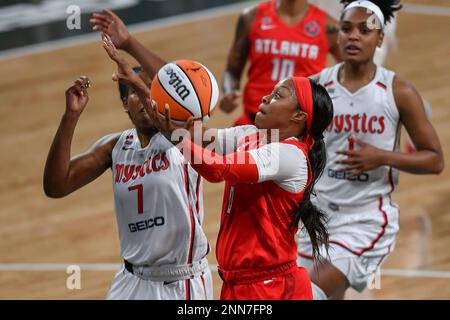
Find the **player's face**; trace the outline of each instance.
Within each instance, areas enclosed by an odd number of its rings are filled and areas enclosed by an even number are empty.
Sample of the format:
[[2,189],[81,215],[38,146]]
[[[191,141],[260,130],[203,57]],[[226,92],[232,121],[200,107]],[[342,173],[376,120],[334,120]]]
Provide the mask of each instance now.
[[298,108],[298,104],[295,95],[295,90],[292,82],[289,78],[278,83],[270,94],[263,97],[262,102],[259,107],[259,111],[256,115],[255,122],[256,127],[263,129],[278,129],[285,128],[292,124],[292,119],[296,117],[301,110]]
[[381,30],[379,24],[378,19],[374,20],[372,15],[368,13],[365,8],[354,8],[347,11],[341,19],[338,40],[343,59],[346,61],[359,62],[365,62],[372,61],[377,47],[382,45],[384,34]]
[[[123,105],[125,109],[129,115],[131,120],[136,127],[136,128],[140,128],[144,129],[154,127],[151,120],[134,89],[128,86],[128,92],[127,103]],[[143,72],[139,73],[139,75],[144,82],[150,85],[150,78]]]

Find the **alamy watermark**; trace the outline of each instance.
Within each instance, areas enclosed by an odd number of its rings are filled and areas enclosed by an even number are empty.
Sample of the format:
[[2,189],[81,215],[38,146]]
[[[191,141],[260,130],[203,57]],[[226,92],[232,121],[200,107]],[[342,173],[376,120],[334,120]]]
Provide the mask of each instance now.
[[80,266],[76,265],[69,265],[66,269],[66,273],[69,274],[66,281],[66,288],[69,290],[80,290],[81,288],[81,270]]
[[66,20],[66,25],[69,30],[80,30],[81,28],[81,9],[79,6],[75,5],[71,5],[67,7],[66,12],[69,15]]

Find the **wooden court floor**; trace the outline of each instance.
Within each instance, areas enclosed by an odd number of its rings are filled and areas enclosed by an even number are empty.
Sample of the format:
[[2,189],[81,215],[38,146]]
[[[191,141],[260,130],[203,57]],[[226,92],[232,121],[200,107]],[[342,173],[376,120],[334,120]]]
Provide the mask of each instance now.
[[[104,299],[114,274],[112,270],[82,271],[81,290],[67,290],[66,285],[67,274],[63,268],[52,270],[50,266],[42,271],[31,270],[35,264],[120,263],[118,238],[113,206],[111,180],[109,171],[90,185],[64,199],[54,200],[46,198],[42,189],[42,175],[48,149],[64,109],[64,89],[80,75],[88,75],[93,82],[89,102],[76,130],[73,146],[73,155],[82,152],[101,136],[130,127],[130,122],[122,111],[115,84],[110,79],[115,68],[105,55],[99,41],[91,43],[0,61],[0,152],[1,156],[0,177],[0,299]],[[393,198],[401,207],[400,232],[396,249],[382,267],[381,288],[360,294],[349,292],[346,298],[357,299],[450,299],[450,170],[448,166],[440,176],[414,176],[402,173],[400,185]],[[399,49],[388,58],[387,66],[397,71],[400,76],[412,82],[432,106],[433,120],[445,152],[446,159],[450,159],[450,44],[447,39],[450,32],[450,17],[407,13],[401,13],[399,21]],[[237,17],[236,12],[218,17],[150,30],[136,34],[139,39],[167,60],[186,58],[198,60],[209,66],[219,80],[222,76]],[[205,188],[205,229],[213,250],[209,257],[210,263],[215,264],[214,248],[219,226],[219,216],[223,186],[207,184]],[[208,126],[227,127],[237,114],[225,115],[218,111]],[[213,271],[215,298],[219,296],[220,280]],[[448,5],[448,1],[410,1],[403,2]],[[24,263],[24,269],[10,266],[15,263]]]

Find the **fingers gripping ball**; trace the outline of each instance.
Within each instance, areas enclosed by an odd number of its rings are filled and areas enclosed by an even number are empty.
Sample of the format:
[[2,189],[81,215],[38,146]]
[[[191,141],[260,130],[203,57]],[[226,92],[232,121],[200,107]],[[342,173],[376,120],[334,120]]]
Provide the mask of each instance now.
[[170,105],[170,115],[172,120],[176,123],[182,124],[191,117],[204,121],[208,120],[217,103],[219,92],[218,85],[214,76],[206,67],[199,63],[191,60],[178,60],[167,64],[162,67],[155,76],[151,85],[151,97],[156,103],[159,114],[164,116],[165,112],[165,104]]

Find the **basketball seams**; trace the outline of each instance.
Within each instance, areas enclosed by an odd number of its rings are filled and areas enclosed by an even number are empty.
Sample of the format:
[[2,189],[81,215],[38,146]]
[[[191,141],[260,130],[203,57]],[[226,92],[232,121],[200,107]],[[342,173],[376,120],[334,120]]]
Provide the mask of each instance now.
[[204,115],[201,101],[200,97],[193,82],[192,82],[190,78],[183,68],[183,67],[179,65],[179,64],[175,62],[174,64],[184,73],[191,86],[193,89],[196,96],[200,111],[201,115],[201,117],[202,119]]
[[[218,88],[216,80],[214,76],[210,71],[210,70],[205,67],[204,67],[209,77],[211,85],[211,91],[210,102],[209,106],[208,115],[212,115],[211,114],[214,108],[217,103],[218,98],[219,94],[219,88]],[[214,98],[215,102],[213,105],[212,103]]]
[[[176,101],[179,106],[187,111],[194,117],[196,116],[192,113],[192,111],[185,107],[174,98],[173,99],[173,95],[169,92],[168,91],[163,84],[163,83],[160,78],[159,73],[159,71],[157,74],[157,78],[161,88],[166,92],[168,96],[172,97],[172,99]],[[184,121],[186,120],[181,120]],[[192,86],[192,83],[191,84]]]
[[183,123],[190,117],[206,121],[211,115],[218,100],[219,94],[219,88],[214,76],[207,67],[198,62],[190,60],[179,60],[169,63],[160,69],[156,74],[154,78],[156,82],[152,86],[152,99],[158,103],[158,110],[161,114],[165,113],[163,105],[166,101],[173,104],[173,116],[172,120]]
[[210,83],[211,83],[209,95],[208,108],[208,115],[210,115],[211,109],[211,102],[213,95],[213,82],[209,73],[207,69],[202,65],[203,68],[205,68],[207,76],[208,76],[209,82]]

